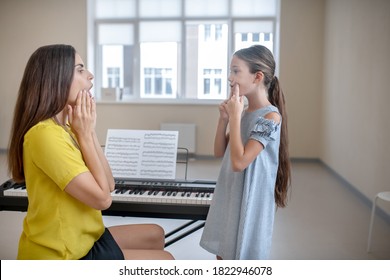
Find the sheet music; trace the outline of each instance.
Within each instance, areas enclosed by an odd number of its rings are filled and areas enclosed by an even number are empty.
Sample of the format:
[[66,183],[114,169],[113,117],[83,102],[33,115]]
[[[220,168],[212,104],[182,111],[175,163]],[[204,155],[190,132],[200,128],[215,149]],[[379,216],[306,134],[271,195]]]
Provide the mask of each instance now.
[[178,131],[144,130],[129,130],[109,129],[107,135],[105,153],[115,178],[131,178],[154,179],[175,179],[177,150],[178,142]]

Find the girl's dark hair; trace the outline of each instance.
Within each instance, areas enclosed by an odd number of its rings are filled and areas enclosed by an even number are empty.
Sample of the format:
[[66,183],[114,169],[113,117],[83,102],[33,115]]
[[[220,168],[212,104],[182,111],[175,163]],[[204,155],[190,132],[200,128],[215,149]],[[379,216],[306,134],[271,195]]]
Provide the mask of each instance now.
[[263,72],[264,77],[263,81],[268,90],[268,98],[272,105],[277,107],[282,117],[281,131],[279,153],[279,164],[277,174],[275,189],[275,202],[278,207],[285,207],[287,204],[287,195],[291,182],[291,167],[288,148],[288,138],[287,115],[285,102],[285,98],[278,79],[275,75],[275,60],[270,50],[264,46],[260,45],[255,45],[247,48],[239,50],[233,55],[246,62],[249,67],[251,73]]
[[16,103],[9,145],[8,162],[8,168],[13,180],[17,182],[24,181],[23,154],[23,148],[24,136],[31,127],[42,121],[52,117],[59,113],[66,105],[73,77],[76,51],[73,46],[65,45],[49,45],[40,47],[32,54],[27,63],[20,86]]

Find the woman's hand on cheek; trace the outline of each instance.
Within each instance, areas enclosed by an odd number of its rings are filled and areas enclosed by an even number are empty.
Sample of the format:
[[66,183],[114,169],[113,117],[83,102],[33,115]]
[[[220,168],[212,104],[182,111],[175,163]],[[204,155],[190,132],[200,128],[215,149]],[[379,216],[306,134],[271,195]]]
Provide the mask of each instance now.
[[78,93],[75,105],[74,106],[68,105],[68,117],[70,125],[72,130],[78,137],[84,134],[90,133],[94,130],[96,123],[96,106],[92,99],[87,91],[83,90]]
[[90,104],[91,104],[90,109],[91,116],[93,120],[93,129],[97,128],[96,127],[97,115],[96,107],[96,103],[94,99],[94,98],[90,92],[88,92],[88,97]]

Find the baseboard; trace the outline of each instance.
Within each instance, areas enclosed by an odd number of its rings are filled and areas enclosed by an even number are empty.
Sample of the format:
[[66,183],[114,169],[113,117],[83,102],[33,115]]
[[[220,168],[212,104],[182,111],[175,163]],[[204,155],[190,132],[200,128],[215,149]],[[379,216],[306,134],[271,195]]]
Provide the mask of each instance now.
[[[343,177],[319,158],[291,158],[291,162],[307,162],[318,163],[320,164],[329,172],[349,191],[356,197],[366,205],[369,209],[371,211],[373,203],[373,202],[372,198],[369,198],[361,192],[353,185],[349,182]],[[383,219],[389,224],[390,224],[390,214],[389,214],[381,208],[377,207],[376,212],[377,215]]]

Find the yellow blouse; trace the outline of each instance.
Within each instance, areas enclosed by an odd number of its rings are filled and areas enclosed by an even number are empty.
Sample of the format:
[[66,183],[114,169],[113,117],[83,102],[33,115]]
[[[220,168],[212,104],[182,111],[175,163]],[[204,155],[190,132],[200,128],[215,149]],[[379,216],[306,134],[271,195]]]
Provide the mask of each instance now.
[[23,231],[19,240],[18,259],[78,259],[86,255],[95,241],[104,233],[104,226],[101,212],[86,205],[67,194],[64,190],[68,183],[79,174],[88,171],[81,153],[70,134],[50,118],[37,124],[28,131],[24,137],[23,158],[26,185],[29,203],[27,213],[23,223]]

